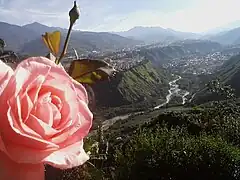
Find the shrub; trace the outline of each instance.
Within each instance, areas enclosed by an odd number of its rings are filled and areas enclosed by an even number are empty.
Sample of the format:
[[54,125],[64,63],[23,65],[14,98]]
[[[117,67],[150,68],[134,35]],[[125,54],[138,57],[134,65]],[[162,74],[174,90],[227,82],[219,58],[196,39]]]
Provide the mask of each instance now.
[[138,132],[131,140],[124,144],[116,150],[115,158],[116,174],[117,179],[177,179],[194,180],[207,179],[239,179],[240,177],[239,173],[240,169],[239,158],[240,153],[238,149],[230,145],[220,137],[215,137],[210,135],[202,134],[199,136],[188,135],[186,128],[174,128],[170,129],[164,128],[155,128],[155,130],[151,130],[149,129]]
[[230,143],[231,143],[239,147],[240,147],[240,119],[229,116],[230,117],[225,117],[222,122],[217,125],[215,129],[215,133],[219,134]]

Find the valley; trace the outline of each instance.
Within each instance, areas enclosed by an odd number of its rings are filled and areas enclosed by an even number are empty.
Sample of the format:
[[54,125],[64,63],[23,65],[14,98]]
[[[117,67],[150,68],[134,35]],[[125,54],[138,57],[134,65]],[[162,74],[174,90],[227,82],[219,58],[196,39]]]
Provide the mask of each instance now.
[[[172,98],[177,97],[181,97],[182,101],[182,103],[180,104],[184,105],[185,104],[187,100],[186,96],[190,94],[188,93],[190,92],[179,89],[179,85],[177,85],[177,80],[178,82],[181,78],[180,76],[176,76],[174,80],[169,82],[170,89],[168,90],[169,94],[166,95],[166,102],[163,103],[158,105],[153,108],[150,108],[146,111],[135,112],[113,117],[110,119],[104,120],[102,123],[102,128],[104,131],[108,130],[112,126],[119,121],[125,120],[131,117],[137,117],[148,114],[151,112],[150,115],[151,117],[152,112],[162,108],[163,107],[165,107],[166,109],[162,111],[178,111],[176,110],[180,108],[167,108],[168,107],[167,106]],[[96,134],[96,130],[95,132],[92,132],[92,134]],[[158,112],[154,112],[154,113],[158,113],[161,111],[156,111]]]
[[[236,169],[240,172],[239,162],[240,152],[240,130],[239,118],[240,112],[240,87],[239,83],[240,73],[240,46],[237,42],[240,37],[237,35],[238,29],[231,30],[223,34],[217,34],[208,37],[193,33],[182,32],[169,29],[136,27],[127,31],[110,33],[100,32],[73,31],[67,56],[62,62],[63,66],[67,69],[76,55],[72,48],[74,48],[81,59],[85,58],[103,60],[116,69],[117,73],[108,80],[91,85],[94,94],[95,106],[92,110],[94,114],[93,124],[89,134],[84,143],[86,151],[91,154],[89,162],[95,164],[92,166],[86,165],[87,168],[82,171],[98,177],[93,179],[128,179],[139,179],[139,168],[145,175],[146,179],[156,179],[160,170],[164,179],[182,179],[187,172],[190,180],[196,177],[217,179],[222,176],[220,172],[225,172],[224,176],[228,179],[239,179],[240,175],[235,173]],[[41,33],[58,29],[62,32],[62,38],[66,37],[66,30],[47,26],[37,23],[20,26],[0,23],[3,39],[6,39],[7,46],[3,48],[13,50],[19,57],[19,61],[11,62],[11,57],[1,59],[13,67],[24,57],[43,55],[49,53],[39,38]],[[15,44],[11,34],[18,34],[17,41],[22,42]],[[231,33],[231,39],[224,43],[223,42]],[[73,170],[66,170],[70,175]],[[112,173],[116,178],[112,178]],[[213,171],[218,173],[212,174]]]
[[[209,81],[213,79],[213,75],[226,61],[240,52],[240,46],[235,44],[227,46],[219,43],[201,38],[195,34],[176,32],[171,31],[169,35],[167,29],[147,29],[138,27],[129,31],[135,32],[146,31],[154,31],[156,34],[161,33],[165,33],[165,38],[171,34],[180,37],[199,38],[197,39],[187,39],[183,40],[179,38],[162,43],[157,42],[143,43],[144,39],[131,38],[123,33],[99,33],[74,31],[70,45],[70,49],[68,53],[68,57],[63,60],[64,67],[68,67],[74,57],[74,53],[70,50],[73,46],[78,53],[80,58],[100,59],[106,61],[116,69],[119,73],[108,81],[92,86],[96,96],[97,109],[96,113],[101,112],[99,116],[105,118],[100,120],[101,122],[107,119],[143,111],[154,108],[166,108],[169,106],[182,106],[189,103],[192,99],[194,103],[198,95]],[[63,31],[63,39],[66,33],[65,29],[50,27],[35,22],[24,26],[17,26],[5,23],[0,24],[6,31],[10,26],[13,32],[19,30],[22,34],[26,28],[27,32],[32,35],[28,41],[23,46],[22,51],[11,46],[10,36],[6,37],[7,47],[17,51],[19,55],[29,53],[23,49],[29,46],[31,54],[43,54],[47,52],[43,45],[37,37],[47,31],[58,30]],[[78,43],[86,45],[84,42],[89,40],[94,37],[97,43],[93,43],[95,47],[87,47],[80,50]],[[105,43],[101,43],[97,38],[104,39]],[[111,46],[110,41],[114,41],[115,45]],[[101,48],[96,47],[98,42]],[[43,51],[35,52],[35,49]],[[110,46],[114,47],[109,51]],[[86,42],[88,44],[94,42]],[[108,43],[106,38],[109,39]],[[105,49],[104,51],[99,49]]]

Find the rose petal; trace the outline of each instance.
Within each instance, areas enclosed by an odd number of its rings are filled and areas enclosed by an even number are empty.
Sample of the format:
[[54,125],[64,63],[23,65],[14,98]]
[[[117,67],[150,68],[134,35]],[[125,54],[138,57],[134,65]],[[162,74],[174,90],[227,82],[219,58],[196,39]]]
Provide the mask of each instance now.
[[53,115],[53,119],[54,119],[52,127],[55,128],[59,125],[60,122],[62,117],[60,112],[58,108],[55,104],[50,104],[50,105],[52,109]]
[[80,100],[85,101],[88,105],[88,95],[86,90],[82,84],[73,79],[72,81],[75,87],[75,90],[79,99]]
[[[0,115],[1,122],[0,125],[0,130],[2,141],[0,139],[0,147],[7,155],[12,160],[19,163],[38,164],[42,162],[48,163],[60,168],[71,168],[82,164],[89,158],[83,149],[83,139],[90,129],[92,122],[92,114],[87,106],[88,98],[86,90],[82,85],[71,78],[66,72],[63,67],[58,65],[46,58],[42,57],[35,57],[22,61],[15,70],[14,74],[8,75],[6,82],[6,87],[0,89],[0,106],[2,107]],[[46,96],[42,100],[41,96]],[[46,103],[41,103],[46,100]]]
[[7,65],[0,60],[0,93],[1,95],[10,78],[13,74],[13,70]]
[[13,72],[12,68],[0,60],[0,80],[8,73],[13,74]]
[[1,134],[0,136],[0,151],[6,152],[6,149],[1,137]]
[[50,67],[42,65],[43,66],[39,65],[39,69],[42,70],[41,74],[35,74],[39,71],[37,71],[34,73],[30,72],[29,69],[25,69],[21,67],[17,67],[17,70],[15,70],[14,75],[12,75],[5,89],[7,89],[7,91],[3,91],[0,101],[3,102],[7,102],[7,101],[9,98],[18,96],[20,92],[24,93],[23,89],[24,90],[27,89],[28,85],[33,83],[38,76],[41,75],[47,76],[48,72],[49,74]]
[[51,102],[58,108],[59,112],[60,111],[62,107],[62,100],[57,96],[53,95],[51,96],[52,100]]
[[52,79],[58,79],[59,82],[71,82],[72,80],[71,78],[62,66],[55,64],[56,63],[52,61],[47,58],[43,57],[32,57],[23,61],[18,65],[17,69],[20,67],[30,70],[28,71],[35,74],[35,73],[38,72],[41,74],[41,66],[51,67],[51,69],[48,78],[52,77]]
[[43,139],[48,140],[48,138],[49,138],[54,135],[58,133],[60,131],[58,131],[54,129],[49,125],[45,123],[41,120],[34,116],[35,115],[30,114],[29,119],[26,124],[29,127],[40,135]]
[[6,154],[0,151],[0,179],[3,180],[33,180],[31,179],[38,180],[44,180],[45,178],[44,170],[44,166],[41,162],[41,164],[19,164],[14,162],[10,159],[8,157]]
[[[7,125],[5,129],[1,129],[1,136],[7,153],[9,154],[10,158],[16,162],[22,163],[24,162],[37,163],[41,162],[44,158],[54,151],[59,150],[59,146],[54,144],[39,137],[34,136],[34,134],[32,135],[28,132],[29,133],[23,132],[23,131],[20,127],[14,126],[12,122],[14,121],[14,116],[10,115],[9,114],[11,112],[8,112],[9,127]],[[23,126],[26,130],[28,128],[24,123]],[[29,131],[33,131],[30,128]]]
[[[20,102],[19,97],[16,97],[16,103],[11,107],[9,107],[7,114],[7,122],[3,121],[2,124],[3,125],[5,125],[5,129],[2,129],[2,135],[4,135],[8,136],[8,133],[14,132],[18,134],[26,134],[32,136],[36,138],[41,138],[41,136],[39,135],[34,131],[28,127],[24,124],[21,117],[20,106]],[[12,130],[11,128],[9,132],[9,127],[13,127],[13,129]],[[7,124],[8,123],[10,124]]]
[[76,101],[70,101],[67,103],[63,104],[62,111],[61,109],[62,118],[58,127],[55,128],[58,129],[63,129],[67,128],[74,123],[71,122],[77,117],[78,109],[79,108],[75,105],[77,104]]
[[71,168],[84,164],[89,158],[89,157],[86,153],[83,148],[83,141],[80,141],[72,145],[66,147],[54,152],[45,159],[44,162],[53,166],[54,167],[62,169],[66,169]]
[[21,117],[24,123],[26,120],[27,120],[31,111],[34,106],[32,101],[30,97],[29,97],[27,93],[22,97],[21,98]]
[[45,94],[44,94],[40,96],[36,106],[35,112],[32,112],[33,115],[47,124],[51,127],[53,124],[53,113],[51,103],[51,93],[47,93]]
[[51,92],[52,94],[53,95],[58,97],[63,100],[68,101],[74,99],[76,99],[76,95],[77,96],[74,91],[74,88],[70,82],[61,83],[59,82],[55,79],[56,80],[49,80],[44,83],[41,90],[42,93]]
[[[51,71],[48,75],[52,77],[52,79],[56,79],[63,82],[65,81],[68,82],[72,82],[76,88],[76,92],[81,100],[84,100],[87,104],[88,102],[88,97],[86,89],[79,83],[76,81],[71,77],[68,74],[65,70],[62,65],[57,65],[52,61],[44,57],[33,57],[25,60],[18,65],[18,67],[22,67],[28,69],[32,69],[29,71],[36,73],[34,72],[38,69],[40,69],[37,64],[44,64],[51,67]],[[34,63],[34,67],[33,65]]]
[[10,140],[2,138],[6,149],[6,151],[10,158],[11,159],[15,162],[20,163],[26,163],[37,164],[43,162],[45,158],[49,156],[51,154],[59,149],[59,147],[57,148],[51,147],[43,149],[38,149],[37,145],[35,148],[15,143],[12,143]]
[[93,115],[87,106],[85,102],[81,101],[80,101],[78,105],[79,105],[80,111],[82,113],[78,113],[76,118],[77,118],[73,123],[72,125],[65,129],[55,137],[51,139],[51,142],[58,144],[61,146],[64,146],[73,144],[83,139],[88,133],[92,125],[92,121]]
[[35,103],[36,105],[36,102],[38,98],[39,92],[41,88],[44,81],[45,81],[45,77],[42,75],[38,75],[40,76],[37,76],[35,80],[30,84],[28,86],[26,89],[26,93],[28,94],[31,99],[34,105]]

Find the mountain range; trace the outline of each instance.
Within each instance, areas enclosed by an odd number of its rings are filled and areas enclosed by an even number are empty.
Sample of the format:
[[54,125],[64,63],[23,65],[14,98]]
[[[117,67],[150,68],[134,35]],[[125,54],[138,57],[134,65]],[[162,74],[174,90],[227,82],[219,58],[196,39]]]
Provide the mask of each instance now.
[[240,27],[236,28],[226,31],[222,32],[219,33],[206,38],[207,39],[218,42],[219,43],[224,45],[239,44],[240,44]]
[[160,42],[170,42],[178,40],[187,39],[195,39],[200,37],[200,35],[198,34],[193,33],[189,32],[184,32],[176,31],[172,29],[167,29],[160,27],[144,27],[138,26],[126,31],[121,32],[117,32],[115,33],[121,36],[143,41],[147,43]]
[[[206,35],[199,34],[188,32],[184,32],[176,31],[172,29],[167,29],[159,27],[145,27],[137,26],[127,31],[119,32],[94,32],[74,30],[71,35],[70,45],[69,48],[73,47],[81,54],[88,53],[94,51],[106,52],[110,51],[114,51],[120,49],[133,47],[137,45],[150,44],[155,43],[170,44],[177,41],[185,41],[191,39],[195,40],[197,39],[208,40],[212,41],[217,42],[223,45],[229,45],[240,44],[240,27],[214,34]],[[58,27],[50,27],[36,22],[22,26],[10,24],[4,22],[0,22],[0,37],[6,41],[7,45],[7,49],[9,49],[22,54],[37,55],[41,55],[49,52],[44,45],[41,39],[41,35],[47,32],[52,32],[59,29],[62,33],[62,39],[61,46],[63,46],[63,41],[65,38],[68,30]],[[237,26],[236,22],[234,26]]]
[[240,27],[240,20],[236,20],[238,21],[234,21],[226,24],[222,26],[217,27],[209,30],[206,32],[203,33],[205,34],[213,34],[211,35],[216,34],[226,31],[227,31]]
[[167,29],[159,27],[146,27],[138,26],[131,29],[127,31],[118,32],[114,32],[114,33],[124,37],[130,38],[132,39],[144,41],[146,43],[159,43],[157,42],[170,43],[176,41],[190,39],[198,39],[209,40],[217,42],[223,45],[227,45],[238,44],[240,43],[240,20],[222,27],[217,28],[204,34],[200,33],[182,32],[167,28]]
[[[7,45],[7,49],[9,49],[22,54],[38,55],[42,55],[49,52],[43,43],[40,36],[46,32],[52,32],[59,29],[62,33],[62,39],[61,44],[63,47],[63,40],[66,38],[67,30],[62,28],[56,27],[49,27],[42,24],[36,22],[34,23],[22,26],[13,25],[8,23],[0,22],[0,38],[4,39]],[[125,48],[134,46],[143,43],[140,41],[131,39],[123,37],[118,35],[105,32],[95,33],[97,32],[77,31],[76,30],[71,33],[70,47],[74,47],[78,52],[87,52],[95,50],[96,51],[113,51],[117,49]]]

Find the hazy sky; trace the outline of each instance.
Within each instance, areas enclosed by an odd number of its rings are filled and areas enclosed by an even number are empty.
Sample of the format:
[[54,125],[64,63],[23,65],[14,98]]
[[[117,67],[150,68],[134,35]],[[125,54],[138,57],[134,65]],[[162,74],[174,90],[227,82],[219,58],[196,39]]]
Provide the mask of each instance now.
[[[77,2],[79,5],[81,12],[81,16],[74,28],[78,29],[96,31],[116,31],[127,30],[135,26],[159,26],[183,31],[200,32],[208,30],[240,19],[240,0],[78,0]],[[21,25],[37,21],[44,24],[52,26],[68,27],[68,12],[73,5],[73,0],[0,0],[0,21]]]

